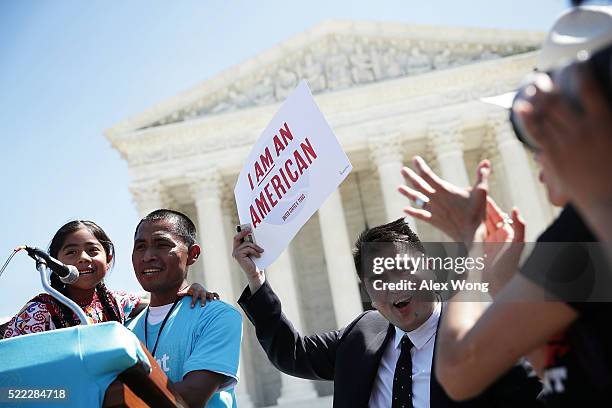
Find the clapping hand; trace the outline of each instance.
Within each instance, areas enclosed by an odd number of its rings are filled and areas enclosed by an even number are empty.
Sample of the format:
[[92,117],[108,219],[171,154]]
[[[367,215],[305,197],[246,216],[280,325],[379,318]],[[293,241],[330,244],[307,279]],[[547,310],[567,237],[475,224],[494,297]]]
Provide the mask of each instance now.
[[485,258],[483,274],[483,279],[490,283],[490,292],[493,299],[501,289],[514,275],[518,269],[521,254],[524,246],[525,228],[525,224],[517,208],[513,208],[512,212],[510,217],[500,209],[496,203],[490,198],[487,199],[487,216],[485,221],[487,233],[484,245],[484,252]]
[[409,206],[404,209],[405,213],[432,225],[446,234],[457,242],[464,242],[469,248],[474,241],[483,241],[486,237],[486,228],[485,221],[488,186],[488,177],[490,173],[490,165],[488,160],[484,160],[478,165],[476,182],[473,188],[459,187],[441,178],[435,174],[421,157],[416,156],[413,160],[417,172],[407,167],[402,168],[402,174],[406,180],[412,187],[405,185],[399,187],[399,192],[414,202],[417,207]]

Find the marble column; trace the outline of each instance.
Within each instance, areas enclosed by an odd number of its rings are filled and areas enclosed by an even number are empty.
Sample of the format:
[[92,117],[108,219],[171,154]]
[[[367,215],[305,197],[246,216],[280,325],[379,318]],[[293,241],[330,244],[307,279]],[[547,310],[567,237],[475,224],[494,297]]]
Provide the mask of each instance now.
[[463,144],[461,132],[461,122],[457,119],[448,119],[444,121],[429,125],[428,130],[428,143],[436,157],[441,177],[450,182],[460,187],[469,187],[470,183],[463,156]]
[[505,186],[509,191],[512,205],[518,207],[526,222],[526,240],[533,240],[543,231],[547,224],[547,213],[542,203],[539,199],[537,182],[530,168],[526,151],[513,133],[507,115],[507,111],[496,110],[490,112],[488,117],[490,130],[494,132],[496,142],[504,166],[506,179]]
[[353,320],[363,310],[356,271],[351,251],[351,245],[346,224],[340,193],[337,189],[328,198],[318,211],[321,234],[334,311],[337,327],[343,327]]
[[[253,408],[254,404],[248,391],[252,384],[253,379],[247,376],[248,371],[246,366],[253,364],[250,355],[250,349],[247,345],[246,332],[244,325],[250,325],[249,321],[236,303],[243,287],[241,279],[244,275],[242,271],[237,264],[230,256],[230,282],[233,288],[232,297],[223,300],[236,306],[243,316],[243,339],[241,346],[239,374],[240,380],[235,390],[238,407]],[[233,190],[226,183],[222,192],[222,199],[223,224],[225,228],[226,245],[228,254],[231,254],[233,247],[233,238],[235,230],[235,225],[234,218],[238,218],[234,211],[235,203],[233,195]]]
[[225,230],[223,226],[223,216],[220,178],[216,171],[212,170],[193,175],[190,185],[191,192],[198,214],[198,228],[202,252],[201,257],[204,263],[204,274],[207,287],[217,292],[223,299],[232,298],[233,290],[231,283],[230,255],[227,246],[227,240],[231,237],[226,237]]
[[[228,303],[233,304],[237,298],[233,288],[232,281],[230,259],[230,248],[229,243],[232,237],[227,237],[224,223],[225,218],[222,203],[222,184],[218,173],[214,170],[209,170],[192,176],[192,181],[190,185],[191,193],[197,209],[198,227],[204,265],[205,280],[207,289],[219,293],[221,299]],[[241,348],[241,360],[239,374],[240,380],[235,389],[236,397],[242,407],[253,407],[246,385],[248,381],[243,365],[245,360]]]
[[138,213],[141,218],[153,211],[164,207],[163,192],[163,188],[160,182],[156,180],[151,180],[151,181],[135,183],[131,185],[129,189],[132,194]]
[[[272,265],[265,270],[266,276],[274,290],[281,300],[283,312],[289,319],[300,333],[304,336],[304,322],[298,299],[299,299],[299,291],[296,284],[296,278],[295,271],[287,248]],[[281,372],[281,394],[277,401],[277,405],[286,405],[290,406],[299,401],[317,398],[317,394],[311,381],[293,377]]]
[[403,212],[403,208],[409,205],[408,200],[398,192],[398,187],[406,182],[401,174],[403,155],[403,147],[398,133],[370,138],[368,141],[370,156],[371,160],[375,165],[379,174],[387,222],[394,221],[401,217],[405,217],[412,230],[417,233],[416,225],[414,219]]

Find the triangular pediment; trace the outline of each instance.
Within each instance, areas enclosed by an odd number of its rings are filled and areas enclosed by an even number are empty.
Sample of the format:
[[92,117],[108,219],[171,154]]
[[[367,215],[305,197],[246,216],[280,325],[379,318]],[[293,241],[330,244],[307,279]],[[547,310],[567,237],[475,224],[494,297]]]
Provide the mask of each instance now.
[[113,127],[108,134],[120,133],[182,122],[220,113],[280,102],[285,99],[301,79],[305,79],[314,94],[332,92],[382,81],[417,75],[437,70],[447,69],[480,61],[516,55],[537,50],[543,38],[543,33],[511,30],[439,27],[392,23],[344,22],[333,21],[324,23],[222,73],[181,94]]

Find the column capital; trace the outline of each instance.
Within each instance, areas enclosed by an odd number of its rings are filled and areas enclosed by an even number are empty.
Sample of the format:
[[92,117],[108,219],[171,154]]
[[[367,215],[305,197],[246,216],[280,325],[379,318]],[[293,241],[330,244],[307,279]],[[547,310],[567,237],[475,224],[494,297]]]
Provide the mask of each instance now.
[[509,123],[509,111],[506,109],[495,107],[487,110],[487,119],[490,125],[498,125],[506,123]]
[[487,118],[488,127],[493,133],[497,143],[501,145],[510,141],[517,141],[514,135],[509,118],[509,115],[507,110],[496,109],[489,112]]
[[459,118],[451,118],[445,118],[440,121],[428,123],[427,138],[428,149],[431,149],[438,158],[448,153],[463,152],[463,140],[461,132],[461,122]]
[[480,160],[489,159],[492,163],[495,167],[495,163],[499,161],[499,154],[498,143],[496,137],[496,132],[494,128],[493,128],[488,121],[485,129],[486,129],[482,137],[481,144],[481,150],[479,158]]
[[221,203],[223,214],[232,217],[232,218],[237,217],[237,211],[235,199],[232,187],[228,183],[223,183],[220,193]]
[[212,168],[190,172],[188,175],[190,184],[189,183],[189,188],[195,202],[197,203],[200,199],[209,198],[220,198],[223,188],[221,177],[217,169]]
[[425,149],[422,156],[423,158],[429,166],[430,168],[435,169],[438,165],[438,156],[436,150],[434,149],[434,145],[427,140],[426,144],[425,145]]
[[404,149],[399,132],[394,132],[372,137],[368,139],[368,144],[370,160],[378,167],[389,162],[402,162],[403,158]]
[[164,188],[159,180],[147,180],[133,183],[129,186],[129,190],[133,196],[133,200],[142,216],[146,215],[150,212],[156,209],[163,208],[164,204]]
[[469,186],[469,179],[465,165],[463,154],[463,149],[462,124],[460,119],[454,116],[443,117],[434,122],[430,122],[428,127],[427,138],[428,149],[432,150],[437,159],[437,163],[442,177],[450,182],[459,186]]

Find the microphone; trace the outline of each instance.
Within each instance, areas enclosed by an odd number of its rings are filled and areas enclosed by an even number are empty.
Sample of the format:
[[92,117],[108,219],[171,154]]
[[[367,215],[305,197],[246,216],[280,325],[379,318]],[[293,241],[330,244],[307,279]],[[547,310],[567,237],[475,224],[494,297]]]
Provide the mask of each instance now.
[[71,284],[77,281],[79,277],[79,271],[74,265],[66,265],[49,255],[44,251],[38,248],[35,248],[26,246],[24,248],[30,257],[38,262],[42,259],[49,269],[58,276],[63,283]]

